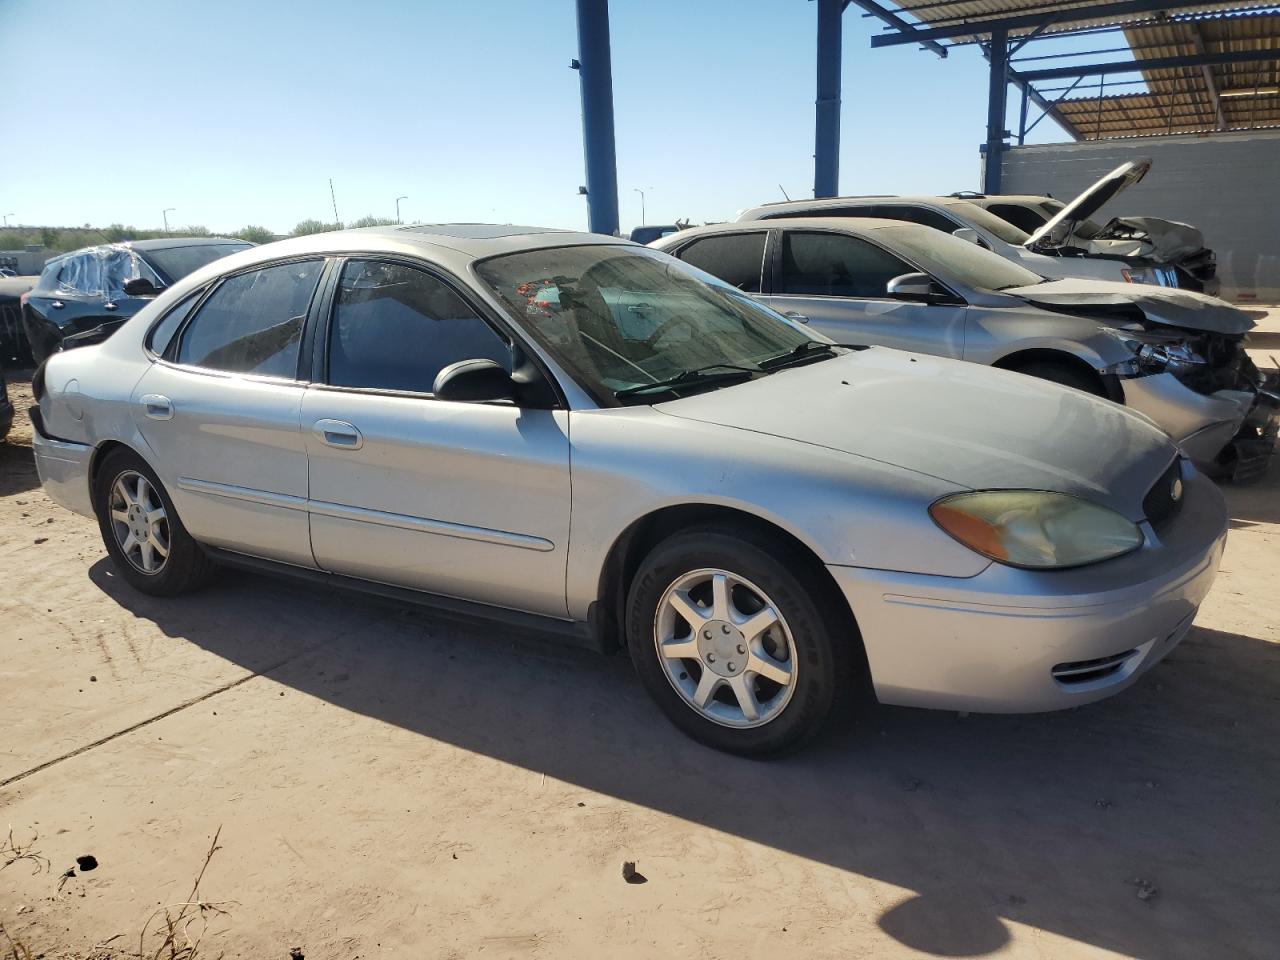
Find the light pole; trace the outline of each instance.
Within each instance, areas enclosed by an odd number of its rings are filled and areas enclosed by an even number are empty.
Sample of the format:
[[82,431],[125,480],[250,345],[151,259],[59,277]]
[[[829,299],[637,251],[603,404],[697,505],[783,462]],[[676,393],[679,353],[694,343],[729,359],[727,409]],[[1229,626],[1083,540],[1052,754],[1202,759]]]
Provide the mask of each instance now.
[[165,208],[162,212],[162,216],[164,220],[164,225],[165,233],[168,234],[169,232],[169,227],[167,217],[167,212],[172,212],[176,210],[176,208]]
[[[641,226],[646,225],[645,202],[645,189],[638,188],[633,188],[634,192],[636,192],[640,195],[641,203]],[[651,187],[646,189],[653,189]]]
[[7,228],[7,217],[16,215],[14,213],[3,214],[3,226]]
[[404,199],[408,199],[408,195],[397,197],[395,201],[396,209],[396,220],[397,224],[402,223],[400,211],[400,201]]

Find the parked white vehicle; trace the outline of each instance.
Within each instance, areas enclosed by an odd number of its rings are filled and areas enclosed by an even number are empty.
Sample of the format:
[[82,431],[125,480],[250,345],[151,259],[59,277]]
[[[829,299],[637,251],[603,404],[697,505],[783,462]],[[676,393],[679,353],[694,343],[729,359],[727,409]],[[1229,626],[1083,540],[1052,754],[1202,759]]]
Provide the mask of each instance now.
[[[1045,278],[1081,278],[1178,287],[1177,272],[1171,263],[1133,251],[1104,251],[1046,239],[1053,229],[1033,236],[977,203],[962,197],[898,196],[870,196],[800,200],[771,203],[745,210],[737,218],[737,222],[800,217],[838,217],[891,219],[921,224],[970,241]],[[1106,177],[1072,202],[1088,209],[1106,185]]]

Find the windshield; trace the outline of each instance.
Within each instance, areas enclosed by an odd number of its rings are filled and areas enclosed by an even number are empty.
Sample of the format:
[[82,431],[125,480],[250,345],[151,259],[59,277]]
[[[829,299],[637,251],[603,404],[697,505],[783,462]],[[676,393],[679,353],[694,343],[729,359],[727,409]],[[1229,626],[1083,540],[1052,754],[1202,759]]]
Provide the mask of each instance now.
[[1042,277],[998,255],[959,238],[912,225],[884,227],[875,232],[875,238],[884,242],[901,255],[931,272],[941,274],[943,279],[952,278],[972,288],[994,290],[1031,285],[1042,281]]
[[220,258],[251,248],[252,242],[178,246],[167,248],[146,250],[143,255],[172,283],[202,267]]
[[[476,264],[476,273],[504,304],[513,319],[539,341],[595,398],[611,404],[628,391],[695,371],[743,368],[754,374],[761,363],[790,353],[813,339],[813,335],[718,280],[662,253],[628,246],[589,245],[537,250],[491,258]],[[644,393],[628,397],[630,402],[653,402],[661,393]],[[708,376],[698,389],[723,385],[727,379]]]
[[1004,219],[977,205],[966,201],[955,201],[944,204],[947,210],[977,227],[982,228],[1005,242],[1015,245],[1022,245],[1029,239],[1029,235]]

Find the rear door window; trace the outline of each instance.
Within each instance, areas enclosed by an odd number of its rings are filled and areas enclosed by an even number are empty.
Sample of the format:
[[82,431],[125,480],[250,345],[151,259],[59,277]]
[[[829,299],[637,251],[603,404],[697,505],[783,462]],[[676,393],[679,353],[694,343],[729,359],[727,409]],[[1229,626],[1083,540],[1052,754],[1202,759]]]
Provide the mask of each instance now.
[[472,309],[447,283],[427,272],[404,264],[353,259],[344,266],[334,306],[329,335],[327,381],[330,385],[431,394],[436,377],[443,368],[461,360],[490,359],[511,371],[511,344]]
[[947,233],[951,233],[962,225],[942,213],[926,207],[903,204],[885,204],[875,206],[875,216],[920,224],[940,230]]
[[177,357],[179,363],[238,373],[249,373],[289,378],[296,378],[299,343],[306,315],[323,267],[323,259],[275,265],[234,276],[222,282],[204,303],[182,335]]
[[677,255],[682,260],[706,272],[747,293],[759,293],[767,231],[756,232],[705,237],[694,241],[680,250]]
[[886,288],[890,279],[917,271],[904,261],[866,240],[845,234],[787,231],[783,237],[781,275],[778,293],[785,295],[818,296],[883,299],[887,296]]
[[1045,224],[1049,218],[1040,213],[1035,209],[1016,204],[1002,203],[994,203],[987,206],[988,210],[1022,230],[1028,233],[1033,233]]

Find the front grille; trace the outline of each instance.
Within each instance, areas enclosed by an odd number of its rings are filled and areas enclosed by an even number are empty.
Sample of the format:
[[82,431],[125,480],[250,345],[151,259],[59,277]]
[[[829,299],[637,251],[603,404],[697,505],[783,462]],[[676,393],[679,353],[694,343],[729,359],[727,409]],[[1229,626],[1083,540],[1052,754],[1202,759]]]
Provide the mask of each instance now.
[[1183,485],[1181,477],[1181,458],[1176,458],[1173,462],[1149,490],[1143,501],[1143,514],[1153,527],[1158,528],[1176,516],[1180,510],[1184,498]]
[[1137,649],[1132,649],[1101,658],[1058,664],[1051,669],[1052,677],[1060,683],[1067,686],[1083,684],[1107,678],[1122,670],[1127,661],[1137,653]]

